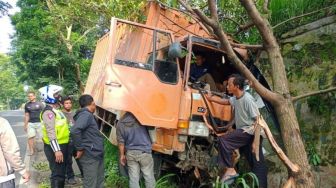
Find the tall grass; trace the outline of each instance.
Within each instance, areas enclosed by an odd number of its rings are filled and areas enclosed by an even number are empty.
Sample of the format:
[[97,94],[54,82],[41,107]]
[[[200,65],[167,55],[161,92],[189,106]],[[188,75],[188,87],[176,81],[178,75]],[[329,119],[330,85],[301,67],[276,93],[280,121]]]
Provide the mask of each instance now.
[[104,155],[105,177],[105,187],[110,188],[124,188],[128,187],[128,180],[127,178],[120,175],[118,165],[119,164],[118,160],[118,148],[110,143],[108,140],[105,140],[104,145],[105,154]]
[[259,187],[259,182],[257,177],[254,173],[250,172],[246,173],[245,173],[238,177],[233,184],[229,185],[220,181],[220,180],[218,176],[216,180],[213,184],[213,188],[239,188],[255,188]]
[[[128,178],[123,176],[119,173],[118,148],[110,143],[108,140],[105,140],[104,146],[105,152],[104,156],[105,174],[105,187],[110,188],[125,188],[129,187],[128,182]],[[158,188],[178,188],[176,182],[172,179],[176,179],[175,174],[167,174],[157,179],[155,187]],[[140,183],[140,188],[145,188],[145,185],[143,179]]]
[[[336,4],[336,0],[272,0],[270,6],[271,14],[270,19],[271,25],[275,25],[291,18],[297,16],[312,12],[323,8],[332,6]],[[277,29],[280,33],[298,26],[313,21],[331,14],[335,14],[335,9],[332,9],[328,11],[322,11],[315,14],[304,17],[288,22]]]

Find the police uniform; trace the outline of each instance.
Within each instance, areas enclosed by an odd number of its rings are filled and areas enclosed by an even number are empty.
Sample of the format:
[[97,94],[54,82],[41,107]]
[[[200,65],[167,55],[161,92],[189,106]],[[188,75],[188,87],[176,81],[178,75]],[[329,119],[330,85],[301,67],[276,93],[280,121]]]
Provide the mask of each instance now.
[[[50,180],[52,188],[63,188],[65,182],[66,162],[66,158],[68,150],[69,137],[70,135],[69,130],[69,126],[66,118],[64,114],[60,110],[56,109],[49,105],[47,105],[41,114],[42,130],[44,146],[44,151],[49,163],[49,166],[51,171],[51,175]],[[56,163],[55,152],[61,151],[63,155],[63,162],[59,163]]]

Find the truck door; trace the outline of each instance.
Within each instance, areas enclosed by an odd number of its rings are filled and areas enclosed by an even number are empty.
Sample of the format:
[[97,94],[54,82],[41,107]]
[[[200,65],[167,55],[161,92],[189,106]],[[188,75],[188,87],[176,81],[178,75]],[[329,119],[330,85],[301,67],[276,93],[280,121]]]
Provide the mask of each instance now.
[[101,107],[112,110],[127,111],[134,114],[141,124],[146,125],[168,128],[176,128],[177,125],[182,84],[179,67],[177,63],[177,59],[172,59],[168,57],[168,52],[169,46],[174,40],[173,36],[170,32],[140,24],[113,18],[109,37],[109,42],[104,79],[105,81]]

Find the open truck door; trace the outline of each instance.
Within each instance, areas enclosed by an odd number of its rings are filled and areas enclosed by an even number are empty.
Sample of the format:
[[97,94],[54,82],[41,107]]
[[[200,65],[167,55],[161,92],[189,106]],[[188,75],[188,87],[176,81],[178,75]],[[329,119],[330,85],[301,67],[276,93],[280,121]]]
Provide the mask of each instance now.
[[177,58],[168,57],[169,46],[173,43],[174,38],[171,32],[140,24],[123,20],[112,18],[111,29],[109,33],[99,41],[98,41],[85,92],[93,95],[98,106],[113,112],[132,112],[141,124],[166,128],[176,128],[178,120],[179,106],[182,84],[179,67],[177,63]]

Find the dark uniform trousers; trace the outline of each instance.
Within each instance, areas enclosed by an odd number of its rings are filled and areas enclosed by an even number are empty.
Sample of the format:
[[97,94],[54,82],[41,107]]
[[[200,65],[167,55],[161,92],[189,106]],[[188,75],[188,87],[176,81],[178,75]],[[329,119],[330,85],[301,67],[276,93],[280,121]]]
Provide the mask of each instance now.
[[68,144],[61,144],[59,145],[62,153],[63,155],[63,162],[61,163],[56,163],[55,158],[55,154],[50,145],[46,144],[44,144],[44,151],[48,161],[51,172],[50,182],[51,184],[51,188],[63,188],[65,183],[66,164],[68,153]]

